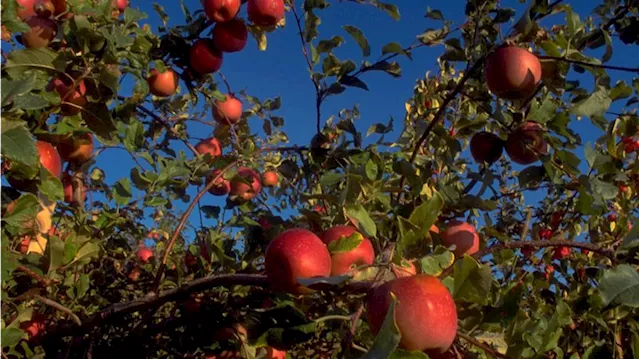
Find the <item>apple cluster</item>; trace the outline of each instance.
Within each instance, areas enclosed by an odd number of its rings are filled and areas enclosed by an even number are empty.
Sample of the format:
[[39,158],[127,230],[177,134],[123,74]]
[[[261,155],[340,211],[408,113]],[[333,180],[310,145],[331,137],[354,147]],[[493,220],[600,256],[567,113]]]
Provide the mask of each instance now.
[[[396,322],[402,336],[400,345],[407,350],[433,350],[437,353],[446,351],[454,341],[457,329],[457,315],[455,302],[446,286],[433,276],[425,274],[418,274],[415,265],[411,261],[409,267],[390,265],[396,278],[372,289],[368,295],[367,306],[367,318],[372,331],[377,334],[380,330],[394,294],[397,300],[395,312]],[[301,228],[288,229],[281,233],[270,242],[265,253],[265,271],[271,287],[276,290],[298,295],[313,293],[312,289],[301,284],[297,280],[332,276],[351,275],[363,267],[374,265],[375,253],[371,240],[365,237],[353,226],[339,225],[328,229],[318,236],[309,230]],[[442,243],[450,248],[455,247],[453,251],[456,256],[478,253],[480,243],[478,234],[472,225],[461,221],[450,221],[442,233]],[[362,241],[354,248],[349,250],[330,253],[328,246],[335,241],[352,237],[358,235]],[[440,233],[439,228],[434,225],[430,231]]]

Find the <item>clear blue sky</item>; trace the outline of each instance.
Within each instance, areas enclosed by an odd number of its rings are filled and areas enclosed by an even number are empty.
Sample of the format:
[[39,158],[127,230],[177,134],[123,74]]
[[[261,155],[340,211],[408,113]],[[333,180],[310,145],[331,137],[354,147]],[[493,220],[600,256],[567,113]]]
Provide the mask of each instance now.
[[[242,52],[225,55],[222,71],[235,91],[245,89],[249,94],[263,99],[282,96],[282,107],[277,113],[285,118],[284,129],[293,144],[307,145],[315,131],[315,91],[309,79],[293,14],[287,13],[287,26],[268,35],[268,47],[265,52],[259,51],[251,35],[248,45]],[[439,27],[441,23],[424,17],[427,5],[441,10],[445,18],[459,25],[464,21],[464,0],[432,1],[405,0],[395,2],[400,7],[401,21],[394,21],[384,12],[371,6],[345,2],[331,1],[332,7],[319,13],[322,19],[318,37],[326,39],[339,34],[346,41],[335,53],[341,59],[350,58],[359,65],[362,58],[360,49],[348,34],[342,29],[342,25],[353,25],[361,29],[368,38],[372,51],[369,61],[377,61],[382,45],[395,40],[406,47],[414,42],[416,35],[431,27]],[[404,116],[404,103],[412,97],[415,80],[424,76],[428,70],[437,75],[437,56],[443,53],[443,46],[420,48],[413,55],[413,61],[403,57],[399,58],[403,74],[401,78],[395,79],[384,73],[367,73],[362,78],[370,88],[369,92],[358,89],[349,89],[341,95],[331,97],[322,105],[323,122],[343,108],[351,108],[355,102],[360,105],[361,119],[355,124],[364,135],[371,124],[379,122],[386,123],[391,115],[394,119],[395,133],[386,138],[398,138]],[[128,177],[130,168],[135,165],[123,150],[107,150],[100,155],[97,165],[107,172],[107,182],[111,184],[123,177]],[[609,63],[622,66],[638,67],[638,46],[623,45],[614,37],[614,55]],[[584,143],[594,142],[599,133],[587,118],[570,125],[582,138]],[[148,21],[154,30],[160,23],[159,17],[155,12],[150,1],[131,0],[131,6],[149,14]],[[184,19],[178,1],[159,1],[171,17],[169,25],[184,24]],[[568,1],[583,20],[600,1]],[[211,128],[201,124],[189,122],[189,133],[201,138],[211,132]],[[526,5],[513,1],[502,1],[503,7],[516,7],[516,21],[524,10]],[[224,205],[224,198],[205,195],[202,205]],[[564,23],[564,14],[559,14],[548,18],[545,24]],[[612,83],[621,78],[629,79],[631,74],[611,71]],[[200,0],[184,0],[192,12],[200,7]],[[253,118],[248,121],[253,128],[262,128],[261,120]],[[594,83],[588,74],[581,77],[583,85]],[[537,201],[539,194],[528,194],[528,201]],[[240,16],[246,19],[246,6],[242,6]],[[192,224],[199,223],[195,212],[191,217]],[[618,112],[620,103],[615,103],[610,110]],[[503,33],[507,33],[511,24],[503,24]],[[123,90],[128,93],[131,88],[128,80]],[[173,141],[177,148],[184,148],[179,141]],[[189,192],[192,196],[197,192],[194,185]],[[181,211],[187,204],[176,204]],[[296,0],[298,8],[302,4],[302,0]]]

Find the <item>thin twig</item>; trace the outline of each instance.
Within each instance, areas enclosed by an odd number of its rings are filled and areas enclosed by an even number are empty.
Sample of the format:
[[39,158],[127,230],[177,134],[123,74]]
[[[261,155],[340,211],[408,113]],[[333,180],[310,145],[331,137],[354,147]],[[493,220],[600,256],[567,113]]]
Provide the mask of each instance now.
[[495,357],[500,358],[509,359],[506,355],[502,354],[490,347],[470,336],[460,332],[458,332],[457,335],[459,337],[479,348],[483,350],[487,353],[492,355]]
[[28,268],[23,265],[19,265],[16,269],[23,272],[38,282],[45,287],[49,286],[53,283],[58,283],[58,281],[51,281],[45,278]]
[[347,348],[351,347],[356,331],[358,322],[363,312],[364,307],[364,303],[361,303],[357,310],[353,315],[351,320],[352,320],[351,326],[349,331],[343,340],[341,344],[342,352],[341,357],[345,359],[347,352]]
[[33,296],[37,300],[45,304],[65,313],[69,314],[74,323],[78,325],[78,326],[82,326],[82,323],[79,317],[68,308],[57,302],[47,298],[45,298],[37,294]]
[[578,60],[569,59],[564,57],[546,56],[538,56],[539,59],[545,59],[561,61],[588,67],[596,68],[600,68],[612,70],[623,71],[627,72],[638,73],[640,70],[639,68],[632,68],[620,66],[607,65],[603,64],[596,64]]

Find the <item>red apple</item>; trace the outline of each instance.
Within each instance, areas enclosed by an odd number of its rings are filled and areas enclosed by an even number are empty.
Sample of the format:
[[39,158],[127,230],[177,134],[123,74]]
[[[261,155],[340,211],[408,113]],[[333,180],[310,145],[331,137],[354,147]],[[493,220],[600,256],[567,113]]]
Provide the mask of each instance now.
[[[365,265],[372,265],[375,258],[374,250],[371,241],[365,237],[360,245],[354,249],[347,252],[332,253],[331,258],[331,275],[334,276],[342,275],[351,272],[356,266]],[[321,239],[326,245],[343,237],[349,237],[358,232],[354,227],[341,225],[343,226],[335,226],[329,229],[322,234]]]
[[229,21],[216,24],[212,32],[212,38],[214,47],[220,51],[229,53],[241,51],[247,45],[248,31],[243,19],[234,19]]
[[212,158],[216,158],[222,154],[222,148],[220,142],[215,137],[211,137],[201,141],[196,144],[195,148],[198,153],[202,155],[209,154]]
[[86,133],[76,137],[68,136],[62,139],[57,145],[57,149],[62,159],[66,161],[80,164],[86,162],[91,158],[94,146],[93,137],[91,133]]
[[263,359],[286,359],[286,351],[282,351],[274,348],[270,346],[269,346],[265,348],[266,353]]
[[284,16],[285,9],[284,8],[284,0],[249,0],[247,6],[248,17],[250,21],[257,25],[265,27],[275,26]]
[[62,173],[62,162],[60,156],[58,152],[54,146],[47,142],[41,141],[36,141],[36,148],[39,154],[40,164],[46,169],[54,176],[60,178]]
[[241,0],[203,0],[204,11],[208,18],[213,21],[218,22],[224,22],[229,21],[236,17],[239,11],[241,3]]
[[55,16],[59,15],[67,11],[67,5],[66,0],[52,0],[53,5],[55,10],[54,13]]
[[36,15],[34,7],[38,1],[34,0],[15,0],[17,7],[17,15],[21,20],[25,21],[32,17]]
[[479,251],[479,237],[476,231],[475,227],[465,222],[455,220],[448,223],[446,228],[442,235],[443,244],[448,247],[453,245],[457,245],[453,253],[457,256],[461,256],[464,254],[472,255]]
[[374,334],[378,333],[381,328],[391,302],[390,292],[393,292],[397,299],[395,314],[396,323],[401,335],[400,346],[408,351],[417,350],[436,349],[444,352],[451,346],[455,338],[457,330],[457,316],[455,303],[447,288],[435,277],[423,274],[419,274],[414,276],[395,279],[375,289],[368,299],[367,304],[367,316],[369,324]]
[[[214,186],[208,192],[216,196],[221,196],[225,195],[229,193],[231,189],[231,185],[229,180],[225,179],[224,176],[220,176],[215,182]],[[210,175],[206,181],[210,181],[217,177],[222,171],[216,168]]]
[[136,255],[141,262],[146,263],[148,262],[150,258],[154,255],[152,250],[145,246],[141,246],[136,253]]
[[262,185],[265,187],[273,187],[277,186],[278,182],[278,173],[274,171],[265,171],[267,172],[263,173],[262,180]]
[[553,258],[556,259],[560,259],[565,258],[571,255],[571,248],[566,246],[562,246],[560,247],[556,247],[554,251]]
[[163,97],[167,97],[172,95],[176,92],[178,85],[178,76],[173,70],[169,69],[161,73],[156,69],[152,69],[149,76],[147,80],[149,87],[150,93],[156,96]]
[[25,236],[21,241],[18,248],[19,251],[24,254],[27,254],[31,240],[30,236]]
[[311,231],[304,229],[290,229],[281,233],[268,245],[265,255],[265,268],[268,281],[274,289],[296,294],[309,293],[310,289],[300,285],[296,280],[299,278],[328,277],[331,272],[331,257],[324,243]]
[[474,134],[470,142],[470,148],[471,154],[474,160],[479,163],[485,163],[491,164],[497,161],[501,157],[504,145],[504,141],[494,134],[485,131]]
[[116,0],[116,6],[121,14],[122,13],[123,13],[129,5],[129,0]]
[[215,120],[222,124],[231,125],[237,122],[241,118],[242,114],[242,102],[232,95],[227,94],[224,101],[215,101],[213,112],[213,116]]
[[514,132],[509,135],[505,145],[506,152],[514,162],[523,165],[527,165],[539,160],[539,155],[547,153],[547,145],[542,135],[542,129],[540,125],[534,122],[526,122],[519,126]]
[[55,22],[49,19],[34,16],[25,21],[29,25],[30,29],[22,34],[22,43],[27,48],[40,48],[47,47],[56,35],[57,31],[57,26]]
[[41,18],[49,18],[54,15],[55,10],[55,8],[54,4],[50,1],[38,1],[34,6],[34,10],[37,16]]
[[67,76],[62,75],[52,79],[47,88],[49,91],[54,90],[58,93],[63,103],[60,108],[61,112],[64,116],[72,116],[81,112],[83,107],[87,104],[86,92],[87,92],[85,84],[83,80],[81,80],[74,86],[74,81]]
[[238,179],[233,179],[231,182],[231,187],[230,194],[239,198],[245,201],[250,200],[257,196],[262,189],[260,175],[253,170],[247,167],[239,167],[237,171],[237,176],[244,178],[252,183],[250,185]]
[[547,239],[551,238],[552,234],[553,234],[552,230],[548,229],[541,229],[539,233],[539,237],[542,239]]
[[541,64],[537,56],[524,49],[514,46],[506,46],[498,49],[487,57],[485,65],[485,74],[488,87],[496,96],[507,99],[521,99],[526,98],[531,95],[536,88],[541,79],[542,71]]
[[[73,180],[72,176],[67,173],[65,173],[62,178],[62,182],[64,190],[64,201],[70,204],[75,204],[73,196]],[[86,197],[86,188],[83,183],[80,189],[80,204],[84,204]]]
[[20,326],[22,330],[26,332],[30,339],[37,337],[41,332],[45,330],[44,320],[41,315],[37,314],[33,314],[32,319],[28,321],[22,322]]
[[191,69],[202,75],[213,73],[217,71],[221,68],[223,61],[223,53],[214,47],[212,40],[206,39],[198,39],[191,47],[189,51],[189,62]]

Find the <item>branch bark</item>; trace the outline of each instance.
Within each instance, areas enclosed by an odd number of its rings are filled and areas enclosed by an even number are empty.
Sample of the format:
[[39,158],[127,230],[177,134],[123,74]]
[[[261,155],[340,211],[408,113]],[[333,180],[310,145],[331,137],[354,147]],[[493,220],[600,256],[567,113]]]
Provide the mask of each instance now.
[[68,308],[55,301],[43,297],[39,295],[34,295],[34,298],[44,304],[52,307],[58,310],[68,314],[74,322],[76,324],[81,327],[82,323],[79,317]]
[[506,355],[502,354],[485,344],[480,342],[474,338],[470,336],[460,332],[459,333],[458,331],[457,336],[477,347],[483,350],[487,353],[492,355],[495,357],[500,358],[509,359]]
[[607,65],[603,64],[595,64],[583,61],[570,59],[562,57],[548,56],[538,56],[539,59],[545,59],[561,61],[579,65],[587,67],[608,69],[611,70],[623,71],[627,72],[638,73],[640,70],[639,68],[632,68],[620,66]]

